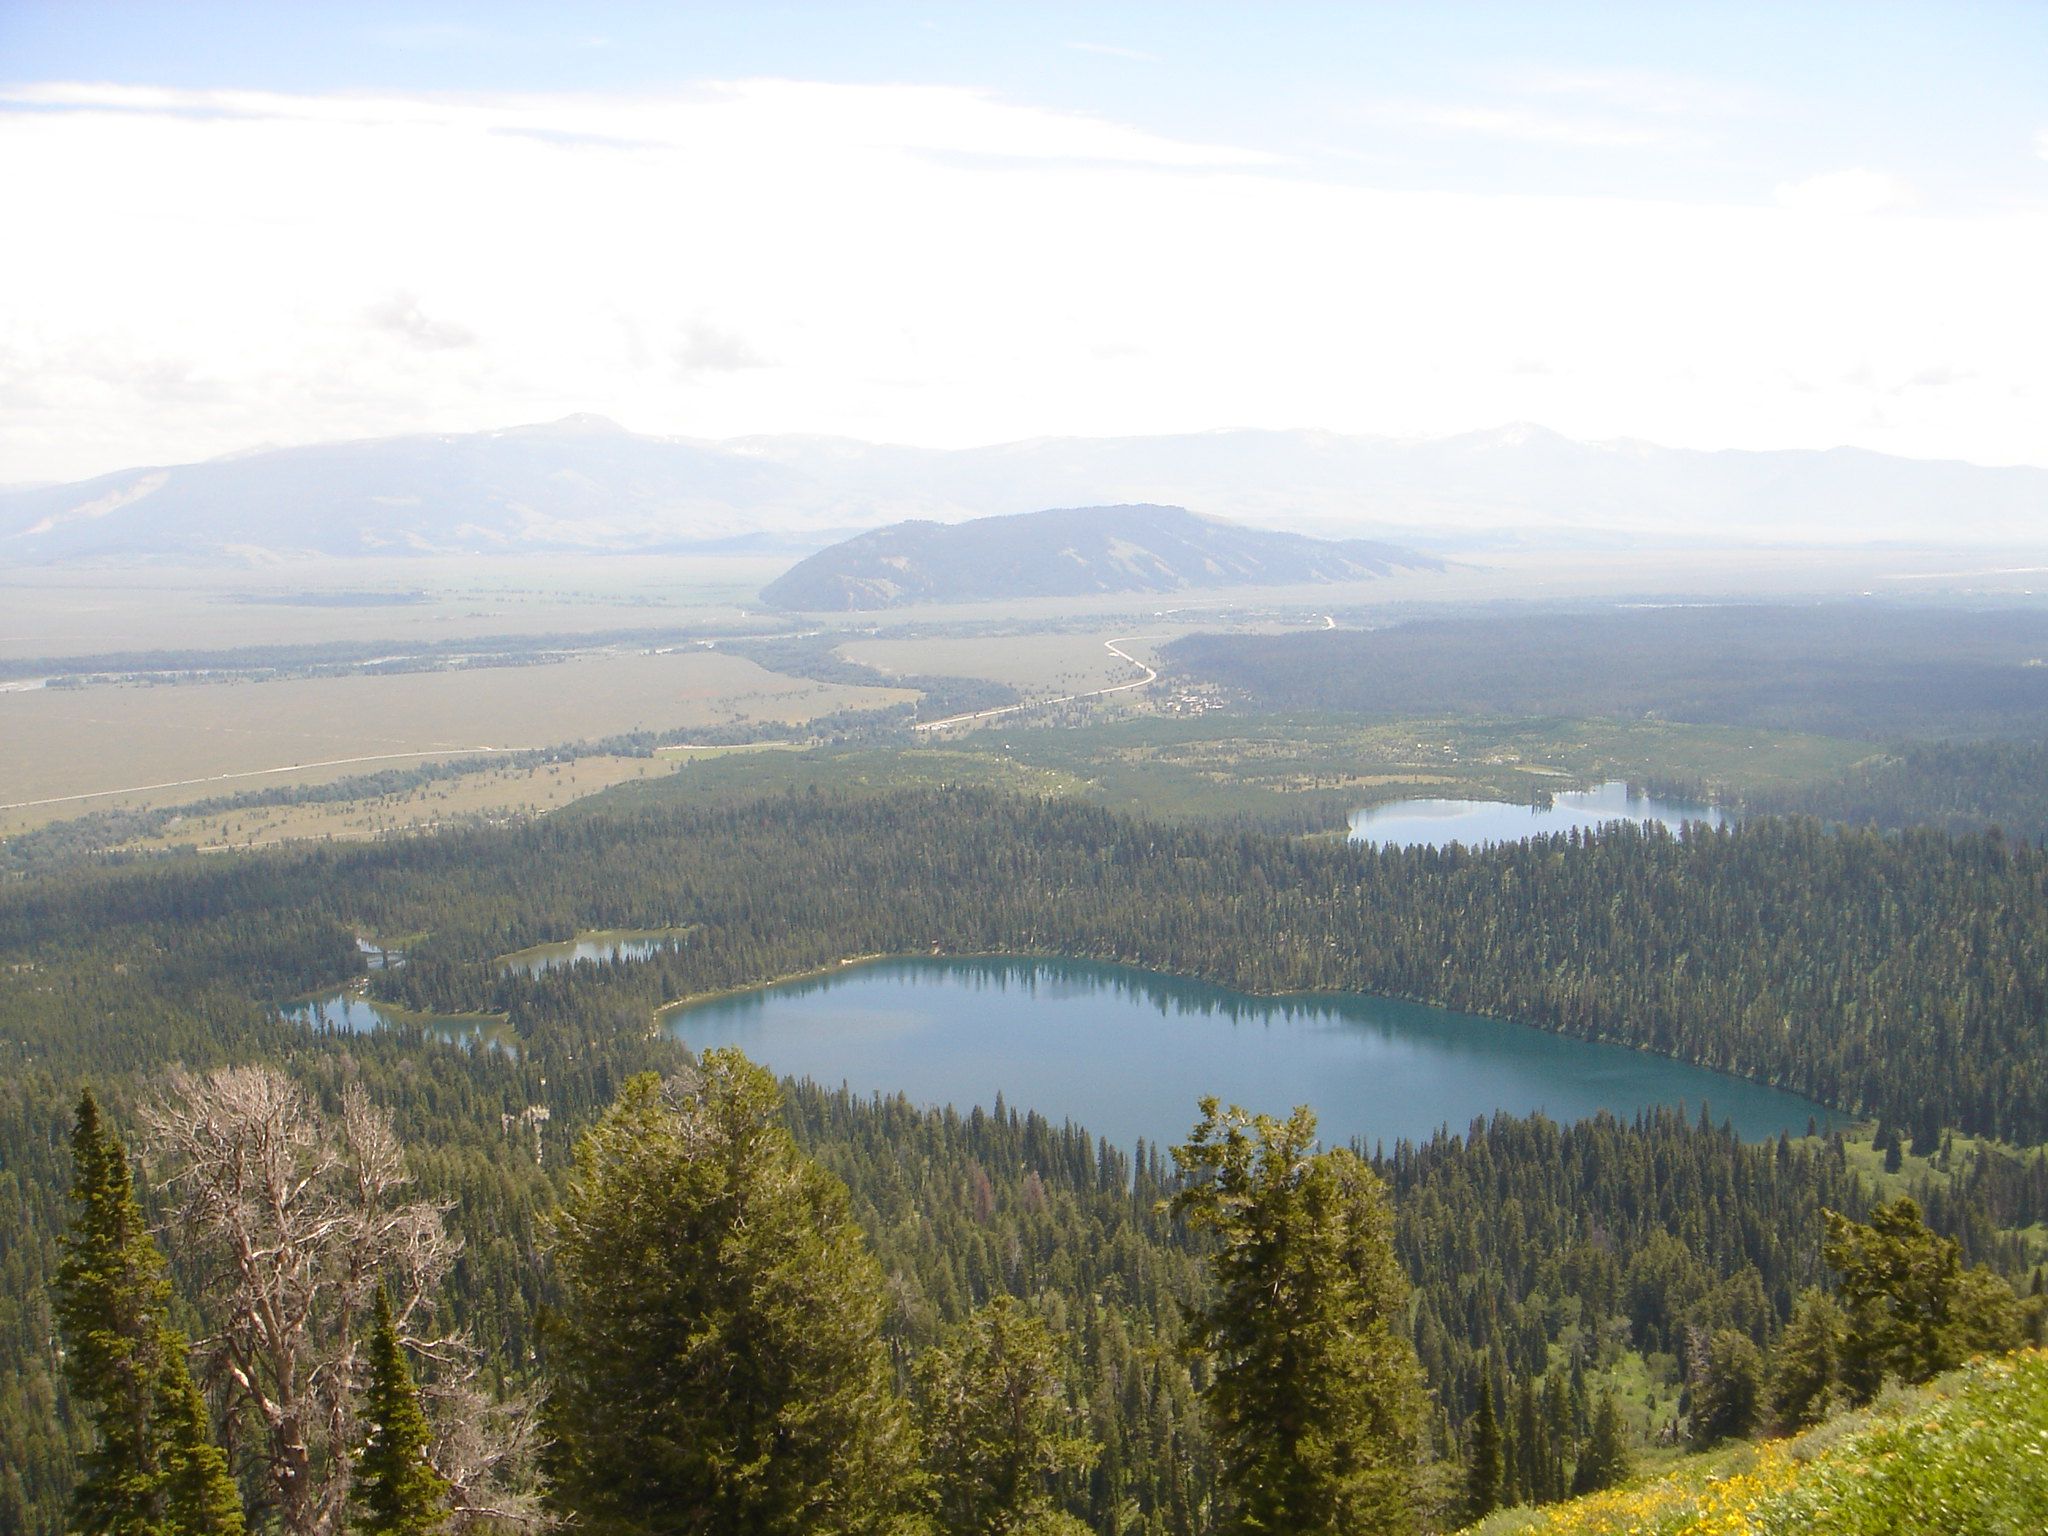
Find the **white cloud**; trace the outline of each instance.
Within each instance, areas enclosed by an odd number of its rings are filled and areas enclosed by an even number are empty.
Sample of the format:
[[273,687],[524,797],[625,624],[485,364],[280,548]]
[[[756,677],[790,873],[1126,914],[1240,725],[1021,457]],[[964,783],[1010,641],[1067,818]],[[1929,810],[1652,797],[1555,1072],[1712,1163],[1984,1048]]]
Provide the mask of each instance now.
[[1160,55],[1127,47],[1088,41],[1070,41],[1064,45],[1067,49],[1138,62],[1155,63],[1161,62]]
[[1502,84],[1524,93],[1585,99],[1619,111],[1667,116],[1728,117],[1753,113],[1757,106],[1750,91],[1716,82],[1657,71],[1637,70],[1544,70],[1522,69],[1505,75]]
[[365,309],[364,318],[371,326],[388,332],[421,349],[435,351],[474,345],[477,339],[474,333],[461,324],[427,317],[414,294],[396,292]]
[[681,324],[677,343],[670,353],[680,375],[686,377],[709,373],[727,373],[768,366],[770,362],[742,337],[700,319],[690,319]]
[[[1789,208],[1385,191],[1312,181],[1300,166],[957,90],[751,81],[665,99],[326,97],[46,86],[13,94],[33,108],[0,112],[0,204],[10,211],[0,270],[0,484],[210,456],[255,442],[482,428],[593,411],[640,430],[714,436],[794,430],[938,444],[1250,424],[1415,434],[1528,418],[1586,438],[1632,437],[1701,446],[1835,443],[1992,460],[2048,461],[2048,431],[2027,395],[2048,349],[2038,274],[2048,268],[2048,216],[2023,208],[1870,223]],[[1870,422],[1871,389],[1840,382],[1854,368],[1901,383],[1939,363],[1950,382],[1886,396],[1886,422]]]
[[1662,124],[1612,116],[1570,115],[1522,106],[1451,105],[1417,102],[1383,102],[1375,114],[1406,126],[1514,141],[1592,148],[1636,148],[1697,142],[1695,135]]
[[1890,174],[1859,168],[1853,168],[1817,175],[1795,183],[1778,184],[1774,197],[1779,206],[1803,212],[1838,215],[1862,215],[1911,209],[1919,205],[1918,191],[1910,182]]

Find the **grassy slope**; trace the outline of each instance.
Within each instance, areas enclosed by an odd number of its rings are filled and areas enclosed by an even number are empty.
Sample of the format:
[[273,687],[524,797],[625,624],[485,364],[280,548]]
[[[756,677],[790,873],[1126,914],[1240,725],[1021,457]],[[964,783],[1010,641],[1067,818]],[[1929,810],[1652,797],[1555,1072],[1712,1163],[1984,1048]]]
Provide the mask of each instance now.
[[1973,1536],[2035,1535],[2048,1529],[2048,1355],[2029,1349],[2001,1359],[1983,1360],[1919,1389],[1887,1392],[1870,1408],[1836,1417],[1800,1437],[1704,1452],[1616,1490],[1538,1510],[1504,1511],[1472,1528],[1472,1536],[1790,1536],[1889,1536],[1893,1533],[1969,1533]]

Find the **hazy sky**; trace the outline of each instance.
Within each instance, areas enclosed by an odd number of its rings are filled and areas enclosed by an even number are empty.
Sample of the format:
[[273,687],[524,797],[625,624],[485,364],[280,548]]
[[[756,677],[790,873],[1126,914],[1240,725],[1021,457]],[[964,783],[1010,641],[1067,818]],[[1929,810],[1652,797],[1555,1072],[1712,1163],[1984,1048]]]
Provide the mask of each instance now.
[[645,432],[714,436],[798,430],[949,446],[1029,436],[1264,426],[1435,435],[1531,419],[1572,435],[1709,447],[1862,446],[1911,455],[2048,463],[2048,4],[1838,5],[934,5],[115,4],[0,2],[0,483],[71,477],[282,442],[505,425],[591,410]]

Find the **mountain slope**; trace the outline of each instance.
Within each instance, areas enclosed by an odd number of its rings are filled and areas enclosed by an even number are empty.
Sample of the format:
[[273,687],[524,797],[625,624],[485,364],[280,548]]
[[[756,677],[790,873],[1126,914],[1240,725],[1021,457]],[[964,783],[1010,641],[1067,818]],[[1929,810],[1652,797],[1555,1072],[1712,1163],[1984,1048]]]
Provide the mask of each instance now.
[[[691,548],[801,531],[811,519],[761,515],[762,510],[826,505],[802,470],[699,444],[637,436],[598,418],[573,418],[549,425],[487,433],[379,439],[273,450],[197,464],[126,471],[77,484],[0,495],[0,560],[46,562],[77,558],[254,558],[303,555],[358,556]],[[846,530],[844,522],[793,544],[812,548]]]
[[96,560],[248,561],[279,557],[748,548],[803,553],[852,531],[915,517],[947,522],[1053,507],[1180,502],[1249,524],[1344,538],[1362,535],[1423,542],[1435,550],[1534,545],[1911,542],[1916,545],[2040,547],[2048,538],[2048,469],[1909,460],[1844,448],[1825,452],[1697,452],[1629,442],[1586,444],[1528,425],[1427,441],[1300,431],[1239,431],[1128,438],[1048,438],[951,451],[793,435],[714,441],[634,435],[601,418],[575,417],[548,425],[274,449],[200,464],[137,468],[70,485],[0,490],[0,565]]
[[1169,592],[1195,588],[1360,580],[1388,575],[1397,567],[1441,570],[1442,562],[1385,544],[1356,540],[1336,542],[1243,527],[1174,507],[1140,504],[1059,509],[976,519],[952,525],[912,520],[863,533],[808,557],[762,591],[763,599],[778,607],[810,611],[884,608],[919,602],[948,603],[1117,592]]
[[1708,1452],[1620,1489],[1536,1510],[1505,1511],[1470,1529],[1470,1536],[1693,1536],[1707,1532],[1747,1533],[1751,1536],[1888,1536],[1892,1533],[2035,1532],[2048,1528],[2048,1356],[2026,1349],[2012,1356],[1981,1360],[1924,1388],[1889,1391],[1872,1409],[1841,1415],[1797,1438]]

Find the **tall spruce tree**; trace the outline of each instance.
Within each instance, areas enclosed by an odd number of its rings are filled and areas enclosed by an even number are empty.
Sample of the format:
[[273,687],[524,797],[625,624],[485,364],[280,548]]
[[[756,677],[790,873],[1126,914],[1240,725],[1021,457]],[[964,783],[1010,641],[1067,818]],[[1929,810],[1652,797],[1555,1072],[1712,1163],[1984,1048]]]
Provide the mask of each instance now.
[[1420,1412],[1419,1368],[1405,1329],[1407,1282],[1393,1251],[1391,1210],[1380,1178],[1348,1148],[1315,1153],[1315,1116],[1303,1106],[1284,1122],[1220,1104],[1205,1098],[1189,1143],[1172,1149],[1175,1163],[1190,1182],[1172,1201],[1174,1212],[1220,1239],[1212,1261],[1217,1298],[1191,1317],[1192,1338],[1214,1361],[1214,1375],[1206,1394],[1231,1503],[1224,1530],[1302,1536],[1404,1532],[1415,1527],[1415,1444]]
[[167,1536],[243,1536],[245,1520],[240,1497],[224,1454],[212,1439],[205,1403],[190,1374],[187,1343],[183,1336],[169,1329],[161,1335],[161,1362],[157,1385],[156,1414],[161,1430],[162,1505]]
[[564,1303],[548,1334],[554,1384],[550,1402],[552,1498],[592,1533],[700,1533],[704,1536],[833,1536],[914,1530],[920,1488],[913,1433],[880,1337],[885,1282],[851,1215],[845,1186],[799,1152],[782,1119],[775,1082],[736,1050],[706,1051],[695,1074],[666,1082],[647,1074],[633,1079],[582,1144],[557,1231],[556,1256]]
[[362,1410],[365,1442],[355,1466],[351,1495],[360,1513],[354,1529],[362,1536],[432,1536],[448,1521],[450,1486],[429,1461],[432,1436],[393,1318],[388,1292],[378,1287],[368,1355],[369,1373]]
[[1477,1521],[1502,1504],[1504,1472],[1500,1426],[1495,1412],[1492,1382],[1489,1374],[1481,1372],[1478,1404],[1473,1423],[1470,1460],[1467,1479],[1467,1513],[1470,1520]]
[[72,1494],[72,1524],[79,1536],[158,1536],[163,1520],[162,1431],[156,1412],[164,1355],[165,1316],[170,1293],[162,1258],[138,1205],[125,1146],[103,1123],[96,1097],[86,1088],[78,1103],[73,1138],[75,1209],[55,1287],[55,1311],[66,1342],[65,1369],[71,1392],[96,1431],[97,1443],[85,1459],[85,1472]]
[[1629,1475],[1630,1459],[1626,1433],[1618,1403],[1610,1387],[1604,1388],[1601,1393],[1589,1436],[1574,1472],[1572,1490],[1573,1494],[1586,1494],[1614,1486]]

